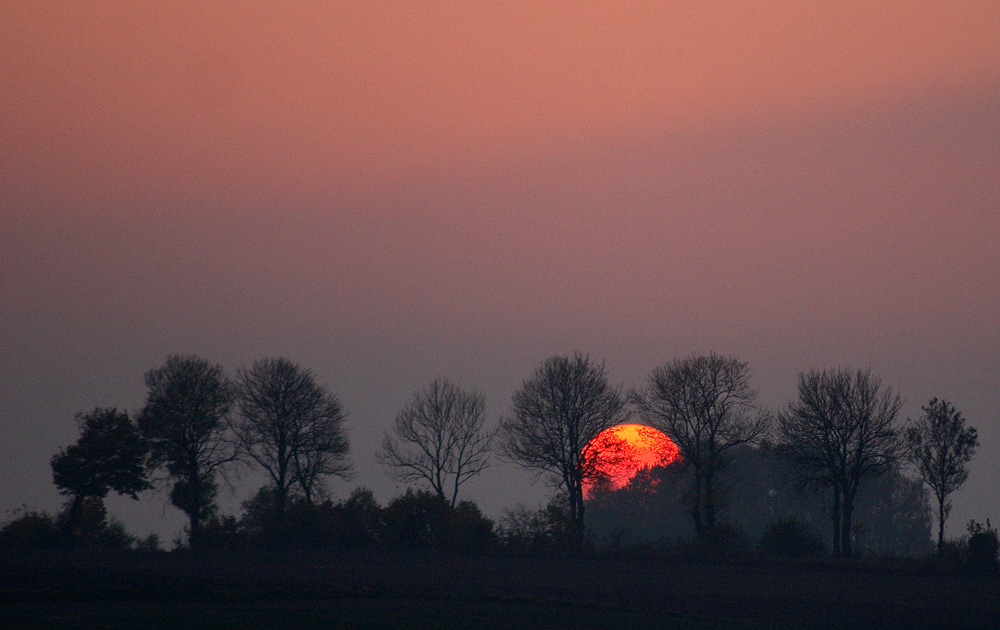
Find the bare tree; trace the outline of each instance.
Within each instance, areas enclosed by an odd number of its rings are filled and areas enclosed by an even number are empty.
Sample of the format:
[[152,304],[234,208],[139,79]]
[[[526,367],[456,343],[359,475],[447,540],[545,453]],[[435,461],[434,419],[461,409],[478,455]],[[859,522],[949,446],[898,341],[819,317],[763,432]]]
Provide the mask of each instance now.
[[465,392],[446,379],[438,379],[414,395],[414,400],[397,415],[393,427],[394,436],[386,433],[377,458],[388,470],[390,477],[405,482],[422,480],[429,483],[434,492],[455,506],[460,486],[487,467],[496,430],[486,430],[485,399],[478,391]]
[[350,467],[343,461],[349,449],[342,430],[344,416],[335,397],[317,384],[312,373],[285,359],[259,359],[248,369],[239,369],[237,378],[239,390],[238,417],[233,429],[242,455],[266,471],[274,486],[274,508],[277,522],[282,522],[290,491],[297,483],[310,501],[316,479],[323,474],[346,474]]
[[944,527],[952,506],[947,497],[960,488],[968,476],[967,464],[973,459],[980,444],[975,427],[966,427],[964,418],[948,401],[933,398],[922,409],[924,413],[916,423],[908,428],[905,434],[908,458],[924,482],[930,487],[938,501],[938,549],[943,547]]
[[511,414],[501,422],[502,443],[501,455],[526,468],[551,475],[557,486],[567,492],[570,518],[577,530],[576,535],[582,540],[584,524],[583,487],[601,478],[597,457],[589,443],[602,431],[619,423],[622,418],[624,402],[620,389],[609,384],[603,363],[592,362],[588,357],[577,353],[571,357],[555,356],[545,361],[513,396]]
[[329,477],[338,477],[349,480],[352,476],[352,465],[345,459],[349,451],[349,443],[342,427],[346,414],[342,409],[338,400],[333,394],[323,392],[316,402],[316,411],[304,434],[303,447],[298,450],[295,457],[296,479],[307,503],[313,503],[314,499],[326,496],[325,480]]
[[757,393],[750,385],[750,374],[747,362],[712,353],[706,356],[695,355],[655,368],[649,377],[645,388],[632,393],[631,400],[647,423],[667,434],[678,445],[683,465],[693,472],[694,483],[693,520],[699,539],[715,531],[718,502],[717,474],[725,468],[735,447],[760,440],[768,429],[769,417],[755,402]]
[[227,438],[228,416],[235,397],[236,389],[225,376],[221,366],[210,364],[198,356],[170,356],[163,366],[148,371],[145,376],[148,392],[146,404],[138,418],[139,429],[150,446],[150,463],[153,468],[164,467],[174,482],[170,495],[171,502],[188,516],[190,521],[189,537],[192,544],[197,545],[202,523],[215,509],[214,501],[217,491],[216,476],[222,467],[235,459],[235,449]]
[[799,481],[800,487],[829,488],[832,492],[831,517],[833,521],[833,548],[835,556],[852,557],[851,535],[855,496],[863,480],[887,472],[902,454],[902,444],[896,420],[903,401],[890,387],[882,388],[881,381],[868,370],[852,373],[843,369],[831,371],[812,371],[799,375],[798,400],[789,404],[788,409],[779,414],[777,455],[789,463],[792,475]]

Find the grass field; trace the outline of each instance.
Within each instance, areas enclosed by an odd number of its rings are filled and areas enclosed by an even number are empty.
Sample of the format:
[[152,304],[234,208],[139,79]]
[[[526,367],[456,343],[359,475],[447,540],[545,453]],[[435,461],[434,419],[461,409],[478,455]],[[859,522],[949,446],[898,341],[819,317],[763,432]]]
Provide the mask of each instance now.
[[996,578],[930,573],[913,564],[871,565],[826,562],[782,563],[755,559],[721,562],[672,557],[608,557],[538,558],[420,553],[349,552],[324,554],[282,554],[197,557],[183,554],[75,556],[56,553],[0,556],[0,627],[5,628],[530,628],[660,628],[682,630],[718,628],[1000,628],[1000,582]]

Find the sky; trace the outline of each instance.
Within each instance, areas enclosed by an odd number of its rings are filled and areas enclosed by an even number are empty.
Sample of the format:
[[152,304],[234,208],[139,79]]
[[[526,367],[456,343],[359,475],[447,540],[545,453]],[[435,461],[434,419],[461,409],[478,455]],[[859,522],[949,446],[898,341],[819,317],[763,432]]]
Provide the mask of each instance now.
[[[307,368],[345,404],[356,477],[330,484],[335,499],[365,484],[384,502],[405,488],[387,478],[373,457],[383,433],[414,392],[440,375],[483,392],[493,420],[507,412],[512,394],[546,357],[580,351],[604,362],[614,383],[637,387],[656,365],[710,350],[748,361],[762,404],[775,411],[793,399],[798,373],[813,368],[870,368],[906,399],[902,416],[915,418],[931,396],[949,399],[978,429],[982,445],[966,486],[957,494],[948,532],[958,536],[969,519],[1000,519],[1000,9],[996,2],[845,2],[420,3],[324,2],[0,2],[0,522],[22,507],[55,511],[62,503],[51,482],[50,457],[78,437],[73,414],[106,405],[137,412],[145,401],[143,374],[173,354],[198,354],[232,372],[258,358],[284,356]],[[551,490],[511,464],[496,464],[462,489],[493,518],[519,501],[537,506]],[[161,532],[168,541],[185,523],[162,490],[108,504],[134,533]],[[262,481],[244,470],[220,499],[231,513]]]

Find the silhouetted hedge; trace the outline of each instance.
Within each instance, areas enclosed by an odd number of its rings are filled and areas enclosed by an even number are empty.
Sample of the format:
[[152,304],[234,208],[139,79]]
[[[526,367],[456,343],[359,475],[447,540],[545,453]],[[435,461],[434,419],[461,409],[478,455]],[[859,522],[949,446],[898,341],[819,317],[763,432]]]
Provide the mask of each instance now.
[[823,543],[808,524],[795,517],[787,517],[771,523],[765,531],[759,543],[760,549],[766,554],[778,557],[791,558],[818,557],[825,555],[826,551]]

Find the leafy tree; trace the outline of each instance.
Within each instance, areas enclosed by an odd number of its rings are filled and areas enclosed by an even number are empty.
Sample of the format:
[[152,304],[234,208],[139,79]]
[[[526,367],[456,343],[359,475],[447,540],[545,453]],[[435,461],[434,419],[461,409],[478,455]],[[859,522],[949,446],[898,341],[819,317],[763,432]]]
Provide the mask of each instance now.
[[922,409],[924,413],[916,423],[908,428],[905,434],[908,459],[916,469],[921,479],[933,492],[938,504],[938,549],[943,548],[945,522],[951,512],[952,504],[948,499],[949,495],[958,490],[968,477],[968,464],[974,457],[979,446],[976,428],[965,426],[965,419],[948,401],[934,398]]
[[227,438],[229,413],[236,396],[236,389],[225,376],[221,366],[211,364],[198,356],[170,356],[163,366],[148,371],[144,377],[148,390],[147,400],[138,420],[139,429],[150,445],[150,461],[153,468],[164,467],[173,483],[170,495],[171,502],[188,516],[190,522],[189,535],[192,544],[197,546],[202,524],[214,513],[217,488],[216,477],[222,467],[235,459],[235,450],[231,441]]
[[881,381],[868,370],[852,373],[846,370],[812,371],[799,375],[798,400],[790,403],[787,409],[779,415],[777,455],[789,463],[791,472],[802,488],[832,489],[831,518],[833,522],[833,550],[835,556],[852,557],[851,536],[855,498],[863,480],[886,473],[900,457],[902,444],[896,421],[903,400],[890,388],[882,388]]
[[272,506],[278,523],[282,523],[292,487],[297,484],[310,502],[320,476],[332,474],[346,476],[351,468],[345,460],[349,446],[342,427],[345,416],[336,397],[317,384],[312,373],[285,359],[259,359],[248,369],[238,370],[238,412],[234,430],[241,454],[268,473],[273,489]]
[[712,353],[706,356],[691,356],[654,369],[644,389],[633,392],[631,399],[647,423],[667,434],[678,446],[683,464],[693,472],[694,494],[691,513],[698,536],[703,539],[715,532],[718,507],[718,475],[730,461],[734,449],[741,445],[754,443],[764,436],[768,427],[768,416],[755,403],[757,392],[751,387],[748,363]]
[[567,495],[570,519],[576,529],[576,540],[583,541],[585,508],[583,497],[583,485],[599,480],[602,473],[590,442],[602,431],[620,422],[625,402],[619,389],[609,384],[603,363],[594,363],[587,357],[578,353],[571,357],[555,356],[545,361],[513,396],[511,415],[501,422],[502,444],[501,455],[525,468],[548,474]]
[[95,408],[92,412],[76,414],[76,421],[81,434],[76,443],[58,452],[50,459],[54,483],[62,494],[70,497],[64,521],[67,533],[72,533],[77,527],[82,506],[87,498],[101,502],[110,491],[136,498],[138,493],[150,487],[146,477],[146,462],[148,447],[135,425],[126,413],[113,408]]
[[394,437],[387,432],[377,457],[394,479],[405,482],[420,480],[426,481],[434,492],[448,500],[451,506],[455,506],[460,485],[489,466],[489,456],[496,431],[485,429],[485,400],[478,391],[465,392],[446,379],[438,379],[414,395],[414,400],[396,416],[393,428]]

